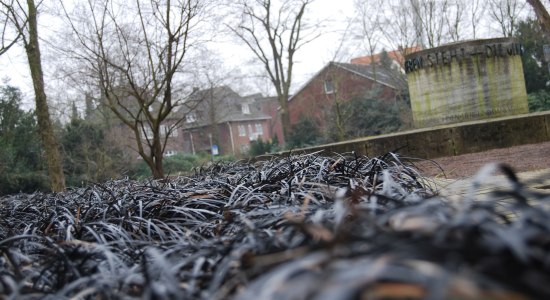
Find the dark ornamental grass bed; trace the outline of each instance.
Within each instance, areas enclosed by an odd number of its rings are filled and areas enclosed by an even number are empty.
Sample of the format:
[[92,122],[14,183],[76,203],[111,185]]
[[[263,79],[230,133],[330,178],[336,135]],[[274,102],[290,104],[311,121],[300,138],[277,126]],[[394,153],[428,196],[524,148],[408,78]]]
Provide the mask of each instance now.
[[[474,196],[465,197],[462,201],[450,201],[439,195],[434,183],[420,175],[412,163],[393,154],[375,158],[340,155],[329,157],[317,153],[278,158],[263,162],[219,164],[197,171],[196,175],[159,181],[142,182],[118,180],[57,194],[21,194],[0,198],[0,299],[550,299],[550,214],[547,195],[524,188],[508,167],[498,165],[510,179],[510,189],[494,191],[494,200],[476,201]],[[496,201],[507,195],[508,201]]]

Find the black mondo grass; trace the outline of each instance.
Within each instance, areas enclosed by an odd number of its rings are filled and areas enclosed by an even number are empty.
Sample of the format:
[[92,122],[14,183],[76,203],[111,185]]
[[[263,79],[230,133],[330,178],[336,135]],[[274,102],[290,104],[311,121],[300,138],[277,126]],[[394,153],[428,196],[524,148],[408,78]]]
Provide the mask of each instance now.
[[261,162],[239,162],[200,168],[191,176],[141,182],[122,179],[59,193],[18,194],[0,198],[0,298],[5,299],[446,299],[550,299],[550,227],[549,195],[524,188],[510,168],[500,165],[492,165],[481,171],[475,179],[472,190],[482,184],[492,170],[501,168],[510,180],[509,189],[494,190],[488,200],[478,201],[474,193],[466,194],[461,201],[450,201],[440,194],[434,182],[422,176],[411,161],[393,153],[374,158],[347,154],[330,156],[315,153],[275,158]]

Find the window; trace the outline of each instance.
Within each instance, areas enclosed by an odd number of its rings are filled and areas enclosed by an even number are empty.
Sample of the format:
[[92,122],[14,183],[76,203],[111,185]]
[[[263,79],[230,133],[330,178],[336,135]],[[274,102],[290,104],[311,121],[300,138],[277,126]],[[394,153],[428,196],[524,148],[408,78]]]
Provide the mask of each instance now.
[[239,136],[246,136],[246,129],[244,125],[240,125],[238,126]]
[[333,84],[332,80],[326,80],[328,81],[324,81],[324,89],[326,94],[330,94],[334,93],[334,82]]
[[177,151],[173,150],[168,150],[164,152],[164,156],[167,157],[173,156],[177,154]]
[[188,113],[186,116],[186,123],[192,123],[196,122],[196,115],[193,113]]
[[171,132],[170,133],[170,137],[177,137],[178,135],[178,128],[173,128]]
[[141,133],[142,138],[147,139],[153,139],[153,132],[151,128],[149,127],[144,127],[142,130],[142,135]]
[[263,128],[261,123],[257,123],[255,124],[256,134],[259,135],[263,135]]
[[169,134],[170,132],[169,137],[177,137],[178,135],[178,133],[177,128],[170,128],[170,126],[165,125],[161,125],[160,128],[160,134],[161,136],[165,136]]
[[258,134],[253,131],[253,129],[252,124],[248,124],[249,139],[250,141],[254,141],[257,140],[258,136]]
[[[160,125],[159,132],[160,137],[165,137],[170,132],[169,137],[176,137],[178,136],[178,132],[177,128],[171,128],[170,126],[164,125]],[[142,135],[141,133],[142,138],[151,140],[152,138],[153,140],[153,132],[151,128],[149,127],[144,127],[142,130]],[[149,125],[144,125],[147,126]]]
[[242,113],[245,114],[250,114],[250,109],[249,104],[245,103],[243,104],[241,104]]

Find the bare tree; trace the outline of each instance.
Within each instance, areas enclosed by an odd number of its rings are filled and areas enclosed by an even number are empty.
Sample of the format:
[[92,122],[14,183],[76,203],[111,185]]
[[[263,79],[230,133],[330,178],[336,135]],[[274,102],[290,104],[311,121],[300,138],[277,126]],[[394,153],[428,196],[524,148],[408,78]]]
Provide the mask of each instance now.
[[[163,154],[170,136],[180,126],[181,118],[167,125],[166,121],[173,116],[173,112],[180,106],[186,106],[188,111],[197,104],[188,99],[186,91],[177,88],[178,75],[183,73],[186,66],[186,59],[195,37],[201,34],[199,26],[208,10],[207,0],[152,1],[96,1],[88,0],[80,3],[72,12],[61,2],[66,19],[79,46],[64,50],[71,56],[86,63],[99,84],[102,102],[134,133],[136,150],[150,168],[154,178],[164,178],[163,163]],[[135,17],[128,17],[128,11],[132,12]]]
[[[34,89],[35,95],[35,108],[39,129],[39,133],[45,150],[48,170],[51,186],[53,191],[61,191],[65,190],[65,179],[63,171],[63,167],[57,138],[54,132],[51,120],[45,91],[40,48],[38,36],[37,13],[37,6],[33,0],[27,0],[26,5],[17,0],[0,0],[3,27],[2,32],[2,48],[0,48],[0,54],[4,53],[19,41],[21,41],[25,49]],[[16,36],[13,38],[9,39],[7,34],[11,31]]]
[[420,21],[415,16],[414,11],[409,4],[412,2],[406,1],[407,2],[392,0],[385,1],[379,1],[371,10],[376,10],[379,14],[381,40],[381,44],[383,48],[392,50],[403,49],[404,51],[418,45],[423,44],[422,39],[422,27]]
[[195,75],[197,81],[203,89],[195,93],[193,97],[198,104],[197,110],[199,111],[199,123],[207,126],[206,130],[212,138],[213,144],[219,144],[221,137],[220,129],[219,125],[230,110],[231,101],[227,99],[238,96],[231,88],[228,88],[230,77],[233,84],[233,76],[237,71],[234,69],[226,69],[216,53],[205,50],[203,53],[203,57],[200,62],[196,62]]
[[540,0],[527,0],[527,2],[531,5],[534,10],[537,17],[537,19],[542,28],[545,33],[547,39],[549,39],[550,37],[550,16],[548,12],[543,4]]
[[448,1],[426,1],[410,0],[410,6],[413,12],[413,19],[421,25],[422,36],[427,44],[426,46],[433,48],[440,44],[442,38],[444,33],[444,19],[443,17],[446,13]]
[[472,29],[471,38],[476,39],[478,36],[478,27],[481,20],[484,16],[485,12],[487,8],[487,0],[472,0],[470,1],[466,1],[467,8],[469,19],[468,19]]
[[489,12],[491,19],[497,23],[503,36],[511,37],[522,12],[526,4],[527,3],[519,0],[489,0],[488,3]]
[[464,38],[464,23],[467,23],[466,17],[467,9],[467,5],[465,1],[461,0],[450,0],[448,8],[445,17],[447,30],[450,41],[457,42]]
[[311,0],[286,0],[281,3],[274,3],[270,0],[243,0],[238,3],[242,13],[241,21],[238,25],[229,27],[238,38],[244,42],[261,63],[275,89],[279,103],[284,137],[290,133],[290,120],[287,106],[291,85],[296,52],[304,45],[317,37],[314,33],[305,34],[304,14]]
[[[382,4],[380,0],[366,0],[368,1],[355,0],[354,4],[357,15],[358,33],[359,37],[363,40],[367,53],[371,56],[371,60],[374,61],[374,56],[380,42],[381,36],[381,11],[373,9],[375,7]],[[376,81],[376,68],[377,64],[371,64]]]

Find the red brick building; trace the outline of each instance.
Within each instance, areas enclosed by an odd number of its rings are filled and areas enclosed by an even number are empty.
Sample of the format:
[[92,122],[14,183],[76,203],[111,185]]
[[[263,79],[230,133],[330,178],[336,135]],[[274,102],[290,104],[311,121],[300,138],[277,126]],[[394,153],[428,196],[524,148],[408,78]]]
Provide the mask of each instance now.
[[269,124],[272,139],[277,141],[280,145],[284,143],[284,139],[282,125],[280,117],[280,105],[276,96],[268,97],[263,97],[260,93],[259,96],[255,98],[255,103],[262,113],[271,117]]
[[326,129],[330,116],[331,111],[336,102],[344,102],[356,97],[364,96],[368,92],[375,92],[377,98],[391,101],[395,101],[399,89],[395,84],[391,74],[383,69],[372,65],[365,65],[344,63],[330,62],[316,74],[290,98],[288,103],[291,126],[297,123],[304,118],[309,118],[315,122],[321,130]]
[[241,156],[247,154],[250,148],[250,143],[256,140],[271,141],[274,130],[272,116],[264,112],[271,101],[258,94],[243,97],[226,86],[222,86],[196,92],[194,97],[200,100],[199,105],[191,110],[187,111],[183,110],[176,114],[172,121],[182,120],[181,125],[175,138],[177,143],[171,143],[167,145],[175,145],[174,149],[167,147],[166,153],[187,153],[194,154],[198,152],[209,152],[215,144],[220,154]]
[[[251,142],[257,140],[272,141],[274,132],[280,131],[280,122],[277,113],[278,104],[276,98],[264,97],[260,94],[241,96],[226,85],[203,90],[196,90],[169,115],[160,126],[161,143],[165,144],[164,153],[166,157],[181,153],[194,154],[202,152],[210,153],[214,145],[220,155],[233,155],[240,156],[248,154]],[[109,131],[107,136],[111,142],[124,149],[128,156],[137,159],[141,159],[137,153],[137,144],[135,133],[117,118],[104,105],[92,110],[94,111],[86,118],[104,123],[108,122]],[[144,122],[140,131],[142,144],[145,148],[147,141],[152,139],[153,135],[148,123]],[[131,108],[135,106],[132,97],[121,98],[127,102],[125,107]],[[154,111],[158,105],[152,105],[150,109]]]

